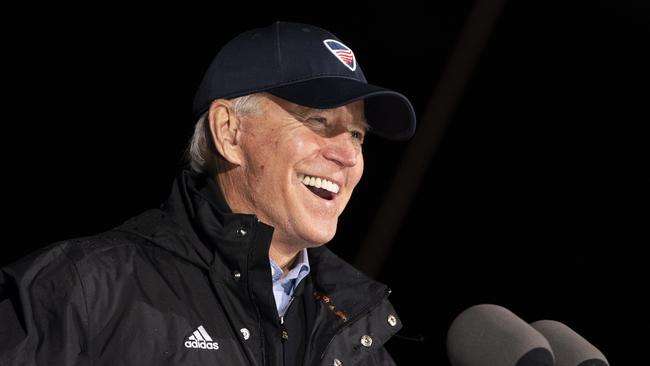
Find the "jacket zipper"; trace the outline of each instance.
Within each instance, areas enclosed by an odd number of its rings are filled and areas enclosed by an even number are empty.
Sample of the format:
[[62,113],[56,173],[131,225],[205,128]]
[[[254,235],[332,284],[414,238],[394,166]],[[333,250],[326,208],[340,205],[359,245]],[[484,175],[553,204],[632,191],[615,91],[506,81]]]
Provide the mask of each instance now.
[[284,323],[284,316],[289,310],[292,304],[295,297],[296,296],[292,296],[289,301],[289,303],[283,315],[279,317],[279,320],[281,332],[280,338],[281,336],[281,342],[282,362],[284,365],[285,357],[285,342],[289,340],[289,335]]
[[281,339],[283,343],[288,340],[289,335],[288,334],[287,330],[284,324],[284,316],[289,310],[296,296],[292,296],[290,299],[286,309],[284,315],[280,316],[279,320],[280,320],[281,335]]

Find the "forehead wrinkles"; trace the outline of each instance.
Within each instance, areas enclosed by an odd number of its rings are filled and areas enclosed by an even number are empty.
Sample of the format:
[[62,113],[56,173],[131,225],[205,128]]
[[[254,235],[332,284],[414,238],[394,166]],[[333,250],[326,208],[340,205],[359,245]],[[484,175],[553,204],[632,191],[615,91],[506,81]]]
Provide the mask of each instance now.
[[293,108],[289,112],[300,117],[307,117],[308,115],[315,114],[325,114],[333,110],[331,109],[320,109],[303,106],[294,104]]

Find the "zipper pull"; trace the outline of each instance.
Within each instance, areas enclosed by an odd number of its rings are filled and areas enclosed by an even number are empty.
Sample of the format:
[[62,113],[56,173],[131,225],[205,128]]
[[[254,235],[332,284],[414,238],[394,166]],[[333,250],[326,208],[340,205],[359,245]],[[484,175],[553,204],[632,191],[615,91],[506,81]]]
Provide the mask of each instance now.
[[288,340],[288,333],[285,326],[284,325],[284,316],[281,316],[280,319],[281,337],[281,338],[283,342]]
[[289,337],[288,333],[284,325],[285,324],[281,324],[281,338],[283,342],[288,341]]

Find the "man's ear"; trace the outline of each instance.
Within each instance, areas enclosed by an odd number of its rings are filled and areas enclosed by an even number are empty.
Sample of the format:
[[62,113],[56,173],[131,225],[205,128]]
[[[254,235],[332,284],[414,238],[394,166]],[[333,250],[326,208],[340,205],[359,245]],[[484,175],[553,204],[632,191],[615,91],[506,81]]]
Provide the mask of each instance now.
[[208,114],[208,121],[212,139],[217,150],[226,161],[236,165],[241,165],[242,161],[242,157],[240,139],[241,134],[240,127],[240,121],[232,110],[232,105],[228,100],[222,99],[216,99],[211,103]]

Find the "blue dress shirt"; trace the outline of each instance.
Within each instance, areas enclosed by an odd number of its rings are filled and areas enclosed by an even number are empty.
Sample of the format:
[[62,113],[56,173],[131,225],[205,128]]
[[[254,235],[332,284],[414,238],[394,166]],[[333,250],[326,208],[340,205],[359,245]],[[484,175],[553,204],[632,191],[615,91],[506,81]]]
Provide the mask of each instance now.
[[283,277],[283,270],[270,258],[271,271],[273,287],[273,291],[276,305],[279,317],[283,317],[291,302],[296,288],[301,281],[309,274],[310,268],[307,250],[303,249],[297,256],[296,261],[292,269]]

